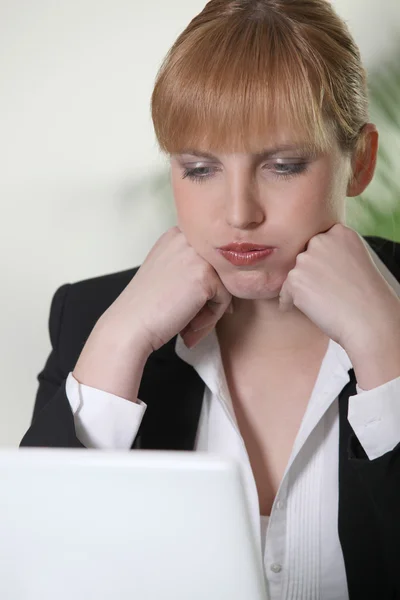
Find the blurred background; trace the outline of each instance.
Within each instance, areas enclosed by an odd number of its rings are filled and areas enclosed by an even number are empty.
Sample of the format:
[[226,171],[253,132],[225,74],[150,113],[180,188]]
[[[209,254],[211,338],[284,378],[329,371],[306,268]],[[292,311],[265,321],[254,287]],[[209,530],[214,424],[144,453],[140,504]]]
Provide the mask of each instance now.
[[[145,3],[138,0],[18,0],[0,0],[0,245],[1,288],[0,301],[0,356],[2,391],[0,398],[0,446],[16,446],[29,426],[37,387],[37,377],[50,351],[48,321],[51,298],[61,284],[138,266],[163,231],[176,223],[166,161],[158,151],[150,117],[149,103],[157,68],[177,36],[204,6],[206,0],[171,0]],[[348,22],[360,49],[369,73],[371,93],[371,120],[379,126],[381,143],[376,177],[362,197],[348,199],[348,225],[363,235],[376,235],[400,242],[400,2],[396,0],[334,0],[335,7]]]

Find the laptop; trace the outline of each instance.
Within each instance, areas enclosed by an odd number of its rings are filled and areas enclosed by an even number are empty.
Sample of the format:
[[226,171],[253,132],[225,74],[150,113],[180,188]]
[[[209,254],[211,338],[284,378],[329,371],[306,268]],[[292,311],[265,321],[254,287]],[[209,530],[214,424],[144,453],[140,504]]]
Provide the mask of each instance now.
[[0,598],[7,600],[226,600],[268,600],[260,550],[253,536],[239,464],[210,453],[144,450],[130,452],[81,449],[20,448],[0,450]]

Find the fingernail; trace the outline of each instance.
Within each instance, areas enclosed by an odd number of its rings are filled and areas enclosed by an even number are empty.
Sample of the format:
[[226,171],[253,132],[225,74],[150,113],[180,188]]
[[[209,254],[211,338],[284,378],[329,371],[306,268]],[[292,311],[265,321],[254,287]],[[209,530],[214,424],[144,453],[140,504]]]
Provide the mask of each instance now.
[[195,329],[191,329],[191,331],[196,332],[197,332],[210,326],[210,324],[206,324],[208,325],[205,325],[201,327]]
[[183,337],[182,338],[183,342],[187,348],[189,348],[189,344],[187,340]]

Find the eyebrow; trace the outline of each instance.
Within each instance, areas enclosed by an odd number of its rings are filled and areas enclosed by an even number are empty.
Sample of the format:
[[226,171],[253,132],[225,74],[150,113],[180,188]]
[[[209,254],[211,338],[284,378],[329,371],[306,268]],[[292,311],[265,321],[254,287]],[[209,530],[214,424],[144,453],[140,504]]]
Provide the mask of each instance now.
[[[318,151],[315,145],[308,143],[301,143],[299,144],[282,144],[275,147],[267,148],[251,155],[255,161],[261,161],[270,158],[284,151],[289,151],[304,152],[314,154]],[[177,155],[181,155],[186,154],[202,158],[207,158],[213,160],[219,160],[218,157],[209,152],[197,150],[193,148],[186,148],[174,154]]]

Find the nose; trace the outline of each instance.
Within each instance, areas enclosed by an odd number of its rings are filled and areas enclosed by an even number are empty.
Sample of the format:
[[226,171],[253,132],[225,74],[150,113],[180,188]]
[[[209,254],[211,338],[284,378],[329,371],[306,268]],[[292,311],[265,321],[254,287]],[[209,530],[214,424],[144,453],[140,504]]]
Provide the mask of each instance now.
[[265,218],[264,210],[255,186],[250,182],[244,182],[240,183],[236,182],[236,184],[231,186],[227,192],[227,196],[225,204],[226,222],[230,227],[240,229],[246,229],[260,225]]

